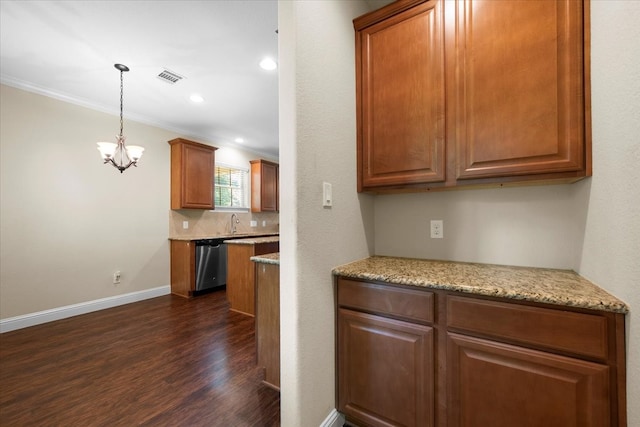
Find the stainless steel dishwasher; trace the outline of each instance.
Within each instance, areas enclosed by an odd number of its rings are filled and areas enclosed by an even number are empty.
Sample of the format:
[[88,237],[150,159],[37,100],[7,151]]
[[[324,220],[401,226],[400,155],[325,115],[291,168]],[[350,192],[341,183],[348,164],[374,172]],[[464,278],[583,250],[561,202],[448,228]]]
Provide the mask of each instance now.
[[226,287],[227,267],[227,245],[222,242],[226,239],[204,239],[195,241],[196,247],[196,276],[195,291],[198,292],[220,289]]

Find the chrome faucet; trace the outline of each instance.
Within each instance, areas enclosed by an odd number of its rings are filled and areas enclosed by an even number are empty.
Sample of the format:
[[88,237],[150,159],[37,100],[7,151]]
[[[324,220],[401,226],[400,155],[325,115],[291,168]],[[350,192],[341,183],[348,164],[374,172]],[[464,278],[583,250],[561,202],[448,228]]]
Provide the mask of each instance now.
[[[231,216],[231,233],[232,235],[236,233],[236,224],[240,223],[239,222],[239,219],[238,219],[236,214],[234,212]],[[235,222],[234,220],[235,218]]]

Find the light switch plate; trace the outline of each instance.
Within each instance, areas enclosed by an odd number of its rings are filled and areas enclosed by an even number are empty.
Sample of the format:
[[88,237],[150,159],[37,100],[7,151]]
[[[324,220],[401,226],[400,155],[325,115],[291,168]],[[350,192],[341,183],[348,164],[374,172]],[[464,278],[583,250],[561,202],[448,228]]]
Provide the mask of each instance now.
[[331,184],[327,182],[323,182],[323,206],[326,207],[331,207],[332,205],[332,186]]

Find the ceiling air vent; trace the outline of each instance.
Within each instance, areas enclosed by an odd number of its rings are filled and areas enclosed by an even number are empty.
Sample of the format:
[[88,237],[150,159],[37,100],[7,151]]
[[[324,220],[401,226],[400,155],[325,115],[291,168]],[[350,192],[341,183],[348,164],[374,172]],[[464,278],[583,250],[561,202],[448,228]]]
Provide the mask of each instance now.
[[170,84],[174,84],[183,79],[184,77],[165,69],[157,75],[158,78]]

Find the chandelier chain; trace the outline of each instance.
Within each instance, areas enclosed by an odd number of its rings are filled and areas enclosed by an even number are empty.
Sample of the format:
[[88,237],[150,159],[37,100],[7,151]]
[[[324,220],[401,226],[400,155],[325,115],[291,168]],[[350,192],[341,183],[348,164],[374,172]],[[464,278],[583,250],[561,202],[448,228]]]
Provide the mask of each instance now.
[[120,70],[120,135],[121,138],[123,135],[123,70]]

